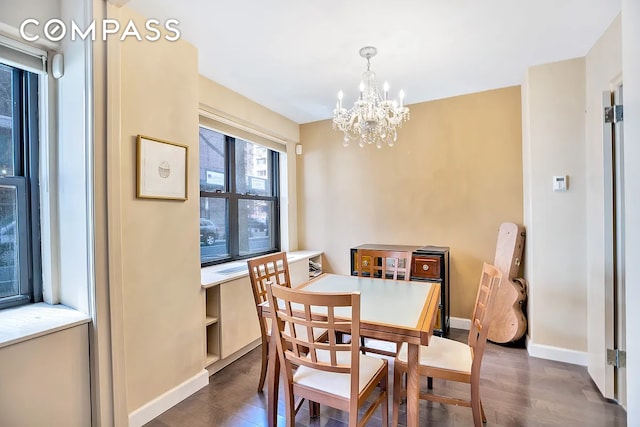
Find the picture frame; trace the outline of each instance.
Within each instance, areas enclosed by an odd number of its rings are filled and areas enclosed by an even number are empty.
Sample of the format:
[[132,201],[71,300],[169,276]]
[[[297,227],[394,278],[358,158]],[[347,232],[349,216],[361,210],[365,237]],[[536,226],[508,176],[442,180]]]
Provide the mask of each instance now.
[[137,145],[137,198],[187,200],[188,196],[188,146],[142,135],[137,135],[136,141]]

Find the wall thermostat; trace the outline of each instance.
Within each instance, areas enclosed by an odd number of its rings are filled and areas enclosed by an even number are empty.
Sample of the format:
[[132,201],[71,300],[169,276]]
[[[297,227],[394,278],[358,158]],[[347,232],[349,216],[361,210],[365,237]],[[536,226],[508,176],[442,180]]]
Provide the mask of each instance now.
[[567,175],[564,175],[560,176],[554,176],[553,179],[553,191],[558,192],[562,192],[567,191],[567,185],[568,177]]

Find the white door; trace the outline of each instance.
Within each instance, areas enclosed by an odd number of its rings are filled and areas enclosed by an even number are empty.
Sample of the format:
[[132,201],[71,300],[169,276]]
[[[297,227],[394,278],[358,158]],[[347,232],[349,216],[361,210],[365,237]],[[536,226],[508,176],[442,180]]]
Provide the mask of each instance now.
[[[614,249],[615,279],[614,283],[615,303],[614,310],[615,314],[614,325],[615,334],[614,341],[614,348],[626,355],[626,321],[624,261],[625,257],[625,217],[624,194],[624,121],[617,121],[614,126],[614,190],[614,213],[615,245]],[[626,409],[626,357],[625,361],[621,362],[619,367],[614,368],[614,398]],[[614,93],[614,104],[623,106],[623,85],[619,84]]]
[[[624,321],[624,245],[624,237],[623,158],[622,120],[616,123],[607,123],[603,121],[604,197],[604,283],[590,286],[588,301],[588,357],[588,372],[604,397],[617,400],[624,406],[626,402],[626,369],[613,367],[607,360],[607,350],[624,349],[625,326]],[[620,84],[613,93],[603,92],[603,107],[610,107],[613,103],[621,105],[622,85]]]

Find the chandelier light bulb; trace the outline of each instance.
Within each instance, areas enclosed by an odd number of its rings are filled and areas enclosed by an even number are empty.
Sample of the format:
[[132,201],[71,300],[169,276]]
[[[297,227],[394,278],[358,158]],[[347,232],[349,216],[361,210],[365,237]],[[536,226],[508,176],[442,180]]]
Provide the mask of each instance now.
[[377,51],[375,47],[368,46],[360,49],[360,56],[366,59],[367,66],[359,85],[359,97],[352,107],[345,109],[342,104],[344,94],[341,90],[338,94],[338,100],[333,119],[333,128],[344,133],[343,145],[348,146],[350,140],[355,139],[360,147],[375,143],[376,147],[381,148],[384,143],[392,147],[397,138],[397,128],[402,126],[402,122],[409,120],[409,109],[404,106],[404,90],[400,91],[400,99],[399,106],[397,100],[388,100],[389,83],[385,81],[381,92],[377,82],[375,73],[370,69],[370,59],[376,55]]

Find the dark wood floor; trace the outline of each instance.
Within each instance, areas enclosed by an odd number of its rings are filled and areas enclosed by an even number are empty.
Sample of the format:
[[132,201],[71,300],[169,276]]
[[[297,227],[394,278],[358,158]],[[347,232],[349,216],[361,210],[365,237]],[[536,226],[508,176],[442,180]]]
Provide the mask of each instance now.
[[[586,368],[568,364],[529,357],[525,349],[514,346],[502,346],[489,343],[483,361],[481,391],[487,418],[487,426],[516,427],[522,426],[603,427],[626,427],[626,415],[624,410],[616,404],[603,399],[587,373]],[[145,427],[200,427],[206,426],[253,427],[266,425],[266,394],[256,392],[260,368],[260,351],[256,349],[211,377],[209,385],[150,422]],[[421,425],[450,426],[473,426],[470,408],[420,401]],[[343,427],[347,425],[345,414],[331,408],[322,407],[320,418],[309,419],[307,406],[303,405],[296,419],[297,426]],[[446,388],[450,393],[467,396],[469,386],[440,382],[435,380],[434,389]],[[451,338],[466,341],[466,331],[452,330]],[[379,411],[368,425],[381,426]],[[405,405],[401,405],[400,424],[405,422]],[[278,413],[284,414],[284,407],[281,400]],[[284,418],[279,416],[279,425],[284,425]]]

